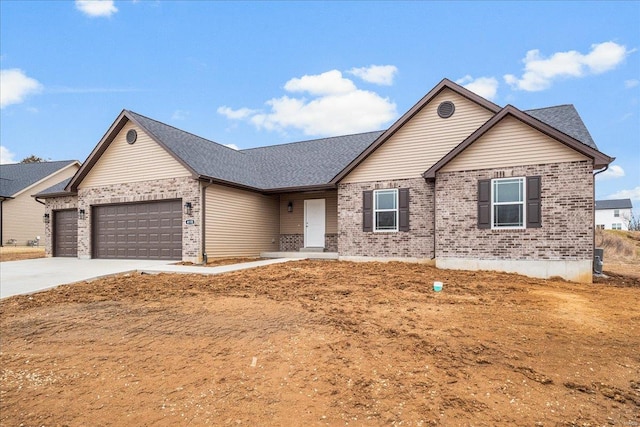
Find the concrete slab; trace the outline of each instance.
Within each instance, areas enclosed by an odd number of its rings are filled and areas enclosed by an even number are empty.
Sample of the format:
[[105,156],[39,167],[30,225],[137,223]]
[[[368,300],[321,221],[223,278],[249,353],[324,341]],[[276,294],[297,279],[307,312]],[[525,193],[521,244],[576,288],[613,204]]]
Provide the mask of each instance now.
[[43,258],[30,260],[6,262],[0,263],[0,298],[6,298],[14,295],[34,293],[61,285],[85,281],[107,276],[132,272],[143,272],[148,274],[167,273],[198,274],[213,275],[291,261],[300,260],[305,258],[287,258],[263,260],[215,267],[189,266],[175,265],[173,261],[125,260],[79,259],[73,258]]
[[259,255],[263,258],[283,258],[306,259],[330,259],[337,260],[339,256],[337,252],[263,252]]

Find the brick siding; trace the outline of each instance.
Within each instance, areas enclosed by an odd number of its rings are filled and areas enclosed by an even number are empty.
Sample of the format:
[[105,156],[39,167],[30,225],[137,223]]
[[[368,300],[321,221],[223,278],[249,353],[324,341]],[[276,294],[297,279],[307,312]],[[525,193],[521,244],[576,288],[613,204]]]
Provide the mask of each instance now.
[[[523,166],[460,172],[438,172],[436,180],[436,253],[438,258],[497,259],[526,260],[591,260],[593,252],[593,211],[594,207],[592,166],[590,161]],[[542,176],[541,196],[542,216],[542,227],[516,230],[477,229],[477,180],[494,178],[496,172],[507,170],[506,177]]]
[[[433,216],[434,184],[421,178],[410,179],[356,183],[340,183],[338,189],[338,247],[341,256],[399,257],[434,258],[434,235]],[[362,216],[363,191],[389,188],[410,188],[409,220],[411,229],[407,232],[393,232],[387,233],[363,232]]]
[[[182,230],[182,257],[184,261],[198,262],[200,258],[201,242],[201,203],[199,182],[189,177],[175,178],[140,182],[116,184],[102,187],[80,189],[78,193],[78,209],[84,209],[87,213],[85,220],[79,220],[78,231],[78,257],[83,258],[91,258],[91,206],[98,205],[142,202],[160,200],[181,199],[182,203],[191,202],[192,206],[192,215],[188,216],[183,213]],[[196,224],[190,225],[185,224],[185,219],[194,219]]]
[[[281,234],[279,240],[279,250],[286,252],[295,252],[304,247],[304,234]],[[338,235],[334,233],[327,233],[325,236],[325,251],[330,252],[338,252]]]

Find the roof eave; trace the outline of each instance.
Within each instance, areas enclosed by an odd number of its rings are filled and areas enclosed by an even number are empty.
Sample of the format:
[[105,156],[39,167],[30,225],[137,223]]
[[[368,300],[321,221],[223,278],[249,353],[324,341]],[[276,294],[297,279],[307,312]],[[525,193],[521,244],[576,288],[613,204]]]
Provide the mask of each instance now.
[[36,194],[31,196],[31,197],[41,199],[55,198],[59,197],[70,196],[77,196],[77,192],[60,191],[60,192],[41,194]]

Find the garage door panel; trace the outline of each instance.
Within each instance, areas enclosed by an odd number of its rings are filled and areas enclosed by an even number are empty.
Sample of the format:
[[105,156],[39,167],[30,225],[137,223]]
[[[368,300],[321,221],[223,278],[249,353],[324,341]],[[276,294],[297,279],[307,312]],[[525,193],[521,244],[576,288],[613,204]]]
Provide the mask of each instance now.
[[180,200],[104,206],[94,206],[93,211],[94,232],[93,236],[94,248],[94,257],[99,258],[159,259],[173,259],[178,260],[182,258],[182,205]]
[[53,212],[53,256],[58,257],[77,257],[77,210],[73,209],[74,210],[62,210]]

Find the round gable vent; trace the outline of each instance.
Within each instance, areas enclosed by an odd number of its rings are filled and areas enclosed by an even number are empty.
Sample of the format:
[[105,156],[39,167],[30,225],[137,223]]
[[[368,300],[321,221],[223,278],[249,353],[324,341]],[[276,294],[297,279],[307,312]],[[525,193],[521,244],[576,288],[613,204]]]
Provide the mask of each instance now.
[[438,107],[437,112],[439,116],[440,117],[444,119],[451,117],[454,113],[455,109],[455,105],[450,101],[443,101]]
[[134,144],[137,139],[137,134],[136,130],[132,129],[128,131],[126,135],[126,140],[128,144]]

